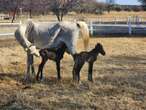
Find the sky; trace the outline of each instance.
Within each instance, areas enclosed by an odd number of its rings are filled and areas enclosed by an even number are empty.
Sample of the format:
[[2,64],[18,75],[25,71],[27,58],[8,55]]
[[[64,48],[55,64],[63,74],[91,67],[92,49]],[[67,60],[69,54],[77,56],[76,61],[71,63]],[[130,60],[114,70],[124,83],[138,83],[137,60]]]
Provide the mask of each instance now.
[[[140,5],[140,1],[139,3],[138,0],[115,0],[116,4],[127,5]],[[105,2],[107,0],[96,0],[98,1]]]

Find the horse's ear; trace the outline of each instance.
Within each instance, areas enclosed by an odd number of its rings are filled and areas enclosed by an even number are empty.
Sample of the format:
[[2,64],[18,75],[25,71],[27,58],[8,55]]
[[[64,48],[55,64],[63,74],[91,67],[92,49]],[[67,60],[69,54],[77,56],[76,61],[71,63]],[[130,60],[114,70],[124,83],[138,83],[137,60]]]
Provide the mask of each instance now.
[[96,46],[100,46],[102,44],[98,43],[97,42]]
[[81,28],[80,24],[78,23],[77,22],[77,27],[80,28]]
[[97,43],[95,47],[102,47],[102,44],[98,43]]

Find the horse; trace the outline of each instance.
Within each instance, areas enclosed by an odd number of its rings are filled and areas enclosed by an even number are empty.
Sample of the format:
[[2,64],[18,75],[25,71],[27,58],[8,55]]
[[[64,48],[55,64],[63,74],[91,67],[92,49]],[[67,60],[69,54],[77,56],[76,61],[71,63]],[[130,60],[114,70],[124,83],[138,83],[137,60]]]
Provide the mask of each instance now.
[[41,49],[39,52],[42,59],[40,64],[39,65],[39,66],[36,78],[38,80],[43,78],[43,68],[48,59],[52,60],[56,62],[57,75],[57,79],[60,80],[61,79],[60,70],[60,62],[63,57],[64,54],[66,49],[66,45],[64,44],[63,44],[59,46],[59,48],[55,51],[51,49],[45,48],[46,49]]
[[16,30],[15,33],[15,37],[16,39],[22,47],[23,47],[27,54],[27,69],[25,77],[26,80],[30,79],[30,73],[34,74],[35,76],[34,61],[33,56],[40,56],[39,50],[46,48],[57,50],[57,49],[61,43],[64,43],[67,47],[67,52],[73,56],[76,52],[77,48],[76,50],[77,41],[79,38],[80,35],[83,40],[83,43],[86,50],[88,48],[89,40],[89,30],[87,25],[85,22],[81,21],[74,22],[64,21],[56,23],[38,23],[31,21],[33,20],[28,20],[27,23],[21,24],[19,26]]
[[89,81],[93,81],[92,75],[93,67],[94,62],[97,60],[97,57],[99,53],[104,56],[106,54],[103,48],[102,44],[98,43],[97,43],[95,47],[90,51],[89,52],[85,51],[79,52],[81,53],[74,54],[74,60],[73,73],[72,71],[73,75],[73,80],[75,80],[79,82],[80,78],[80,71],[85,63],[86,61],[88,64],[88,79]]

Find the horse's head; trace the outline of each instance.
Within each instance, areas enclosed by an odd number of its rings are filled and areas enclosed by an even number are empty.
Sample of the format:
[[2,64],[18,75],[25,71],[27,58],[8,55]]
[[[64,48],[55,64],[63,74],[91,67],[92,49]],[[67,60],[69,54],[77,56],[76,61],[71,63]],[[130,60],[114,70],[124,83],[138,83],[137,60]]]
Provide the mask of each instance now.
[[31,54],[36,56],[39,57],[40,55],[39,51],[37,50],[35,46],[31,45],[29,48],[25,49],[25,50]]
[[97,43],[95,47],[96,51],[98,51],[100,54],[105,55],[106,54],[102,45],[103,44]]

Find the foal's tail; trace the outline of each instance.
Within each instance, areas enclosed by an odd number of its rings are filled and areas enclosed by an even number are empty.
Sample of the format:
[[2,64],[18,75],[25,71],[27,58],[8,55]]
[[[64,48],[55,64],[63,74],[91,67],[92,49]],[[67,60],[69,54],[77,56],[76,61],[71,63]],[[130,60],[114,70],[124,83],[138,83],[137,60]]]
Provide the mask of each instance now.
[[79,21],[78,20],[77,25],[80,29],[80,36],[82,37],[84,45],[85,50],[87,50],[89,45],[89,37],[90,39],[88,26],[85,22],[81,21]]

